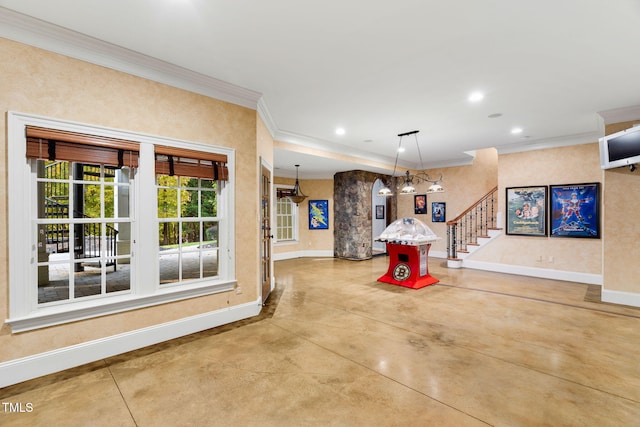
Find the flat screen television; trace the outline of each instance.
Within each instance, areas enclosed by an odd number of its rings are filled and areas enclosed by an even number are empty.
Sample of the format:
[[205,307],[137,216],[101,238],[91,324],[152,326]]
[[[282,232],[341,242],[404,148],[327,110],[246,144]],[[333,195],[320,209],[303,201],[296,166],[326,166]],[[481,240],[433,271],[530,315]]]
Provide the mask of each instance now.
[[599,141],[601,168],[606,169],[632,165],[640,162],[640,126],[637,126],[600,138]]

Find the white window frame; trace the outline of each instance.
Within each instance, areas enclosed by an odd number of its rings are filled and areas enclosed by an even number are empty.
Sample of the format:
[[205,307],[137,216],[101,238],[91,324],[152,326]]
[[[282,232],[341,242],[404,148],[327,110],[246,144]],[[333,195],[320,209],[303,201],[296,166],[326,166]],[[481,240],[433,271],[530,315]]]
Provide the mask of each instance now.
[[[235,149],[167,138],[10,111],[8,115],[8,196],[9,282],[9,318],[4,321],[10,325],[14,333],[152,306],[220,292],[232,291],[236,283],[235,258],[235,238],[234,191]],[[53,306],[37,307],[37,274],[35,250],[31,235],[36,232],[33,218],[32,201],[35,197],[32,171],[26,155],[26,140],[25,129],[27,125],[135,141],[140,143],[139,165],[133,185],[134,196],[131,208],[132,237],[131,248],[131,291],[125,293]],[[159,287],[158,233],[154,149],[155,144],[226,155],[230,179],[221,186],[218,208],[219,222],[219,275],[214,278],[184,282],[179,286]]]
[[275,210],[274,208],[275,216],[276,231],[275,235],[274,244],[280,246],[295,244],[299,243],[299,209],[297,205],[292,202],[293,232],[293,239],[286,239],[282,240],[278,239],[278,203],[277,190],[282,188],[283,189],[292,189],[295,187],[291,185],[278,184],[274,184],[276,196],[275,201]]
[[[119,224],[132,224],[132,216],[133,209],[130,210],[130,215],[125,218],[119,218],[115,217],[111,218],[105,217],[104,212],[105,206],[101,202],[101,213],[99,217],[89,218],[94,221],[88,222],[87,218],[75,217],[71,208],[69,217],[55,222],[69,224],[69,241],[73,243],[74,239],[75,229],[74,225],[89,224],[100,224],[102,229],[100,238],[103,239],[105,234],[104,229],[106,223],[113,223],[115,227]],[[67,202],[73,200],[76,184],[81,183],[85,185],[99,185],[101,188],[101,199],[104,199],[104,186],[118,187],[118,184],[110,184],[104,181],[104,167],[102,167],[100,181],[70,180],[68,175],[64,181],[68,188],[68,197]],[[30,177],[30,181],[31,189],[30,196],[31,207],[28,212],[34,213],[38,211],[38,202],[37,197],[32,197],[38,193],[38,184],[43,178],[39,177],[36,168],[37,159],[27,159],[27,163],[32,162]],[[103,298],[108,295],[105,288],[101,289],[101,293],[89,296],[78,297],[73,295],[74,291],[73,281],[75,280],[74,275],[69,275],[69,298],[65,300],[55,300],[43,303],[53,305],[74,303],[76,298],[88,299],[93,298]],[[31,219],[33,230],[38,230],[37,226],[49,223],[46,219],[36,215]],[[130,254],[115,256],[116,261],[126,260],[130,260]],[[101,253],[90,257],[96,259],[100,258],[103,263],[107,259],[101,257],[105,254]],[[63,263],[69,268],[76,260],[70,259]],[[103,264],[100,268],[103,272],[112,268]],[[132,180],[127,185],[131,194],[134,181]],[[47,262],[48,268],[59,263],[53,262]],[[34,280],[34,276],[29,274],[30,280]],[[71,168],[73,162],[69,162],[69,167]],[[36,291],[35,297],[39,299]],[[130,292],[128,291],[117,291],[119,292]],[[107,283],[102,283],[103,287]],[[30,271],[26,274],[34,272]],[[29,233],[24,233],[25,236]]]
[[[178,200],[176,216],[172,218],[158,218],[158,226],[164,222],[175,222],[181,225],[185,223],[190,223],[197,222],[202,224],[208,222],[215,222],[220,229],[220,218],[217,212],[214,216],[208,217],[203,217],[199,214],[202,212],[198,209],[198,216],[190,217],[182,216],[180,211],[181,207],[180,197],[183,190],[194,190],[198,191],[200,204],[202,194],[207,190],[200,187],[183,187],[181,184],[181,178],[189,178],[187,177],[176,176],[178,184],[174,187],[164,187],[156,183],[156,195],[159,188],[170,188],[176,190]],[[161,285],[162,287],[175,286],[183,286],[185,282],[189,282],[193,280],[208,280],[208,277],[199,279],[187,278],[182,278],[182,262],[179,260],[178,269],[178,277],[175,281],[167,282]],[[199,252],[199,256],[204,251],[201,249],[194,251],[187,250],[180,244],[181,248],[178,255],[180,260],[186,254]],[[220,184],[215,190],[210,190],[216,193],[216,200],[220,200]],[[216,256],[219,260],[220,256],[219,252],[219,248],[215,248]],[[210,278],[219,277],[218,272]],[[200,232],[205,233],[204,228]],[[162,253],[158,253],[159,258]],[[180,225],[179,230],[183,229]],[[198,179],[199,184],[202,182]],[[218,266],[221,264],[218,261]],[[199,268],[199,273],[202,273]]]

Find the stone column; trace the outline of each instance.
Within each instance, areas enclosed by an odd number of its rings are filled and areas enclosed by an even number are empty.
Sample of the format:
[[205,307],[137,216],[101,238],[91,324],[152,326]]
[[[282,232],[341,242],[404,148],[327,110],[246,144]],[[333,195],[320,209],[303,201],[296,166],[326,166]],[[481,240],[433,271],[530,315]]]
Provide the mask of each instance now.
[[[356,260],[368,259],[372,257],[372,243],[371,239],[372,227],[372,203],[371,192],[376,179],[389,179],[389,176],[382,175],[364,171],[357,170],[334,174],[334,256],[338,258]],[[396,215],[394,210],[388,215]]]

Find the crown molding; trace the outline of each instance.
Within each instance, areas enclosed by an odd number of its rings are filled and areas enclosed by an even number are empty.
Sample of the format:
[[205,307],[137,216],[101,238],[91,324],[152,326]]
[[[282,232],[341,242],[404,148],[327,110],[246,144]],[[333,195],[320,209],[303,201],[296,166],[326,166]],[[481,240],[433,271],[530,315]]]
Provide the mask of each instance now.
[[272,116],[264,98],[265,97],[261,97],[257,104],[257,111],[260,117],[267,128],[267,129],[274,140],[278,128],[274,118]]
[[534,140],[521,143],[500,146],[496,147],[498,154],[506,154],[538,150],[591,143],[596,143],[601,136],[603,136],[602,131],[594,131],[592,132],[588,132],[552,138]]
[[224,101],[256,110],[262,94],[152,57],[31,17],[0,6],[0,37],[43,49],[105,67]]
[[[423,162],[424,170],[433,169],[437,169],[454,167],[467,166],[471,165],[475,159],[476,153],[475,151],[468,151],[461,153],[460,157],[443,160],[433,161],[434,162],[427,161]],[[421,170],[419,163],[415,163],[413,169],[417,170]]]
[[604,120],[604,124],[607,125],[614,123],[626,122],[640,119],[640,106],[628,106],[630,107],[625,107],[601,111],[597,114]]
[[[273,139],[330,153],[347,155],[353,158],[393,165],[395,158],[358,150],[339,144],[280,129],[270,112],[266,101],[261,93],[226,82],[134,51],[22,14],[0,6],[0,37],[136,76],[252,109],[256,110],[270,133]],[[554,140],[541,140],[522,144],[497,147],[498,153],[507,153],[540,149],[554,146],[578,144],[598,140],[599,134],[590,141],[571,142]],[[422,166],[426,169],[470,165],[475,157],[468,152],[461,156],[448,161],[426,162]],[[630,120],[640,117],[640,107],[629,107],[636,112],[630,112],[628,108],[599,113],[605,120],[626,121],[618,118],[623,111],[633,116]],[[402,169],[420,169],[420,164],[408,160],[398,159],[398,167]]]
[[[275,140],[324,152],[343,155],[367,161],[385,164],[394,164],[395,157],[384,156],[375,154],[337,143],[326,141],[289,131],[277,130],[273,136]],[[399,160],[398,165],[403,164],[404,167],[410,167],[412,163]]]

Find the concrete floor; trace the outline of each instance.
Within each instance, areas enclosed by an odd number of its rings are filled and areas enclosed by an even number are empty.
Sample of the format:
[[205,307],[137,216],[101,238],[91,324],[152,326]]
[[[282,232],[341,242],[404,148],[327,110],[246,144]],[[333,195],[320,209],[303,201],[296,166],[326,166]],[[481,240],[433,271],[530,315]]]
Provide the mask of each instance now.
[[33,411],[15,414],[0,413],[0,426],[494,426],[640,426],[640,309],[601,303],[597,286],[462,269],[448,270],[440,259],[431,259],[429,269],[441,283],[417,290],[380,283],[375,280],[387,271],[386,256],[363,261],[311,258],[276,262],[276,288],[260,316],[0,390],[1,402],[31,403]]

